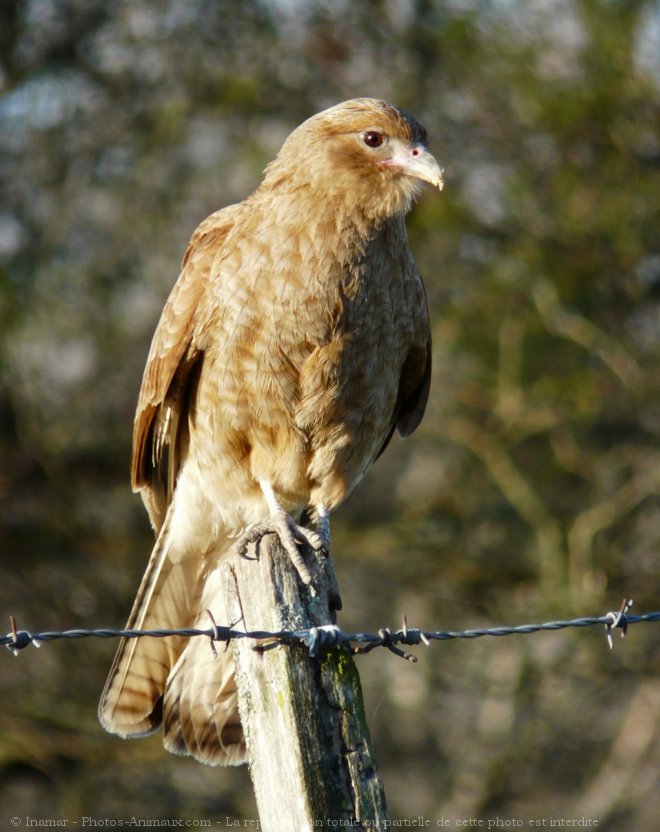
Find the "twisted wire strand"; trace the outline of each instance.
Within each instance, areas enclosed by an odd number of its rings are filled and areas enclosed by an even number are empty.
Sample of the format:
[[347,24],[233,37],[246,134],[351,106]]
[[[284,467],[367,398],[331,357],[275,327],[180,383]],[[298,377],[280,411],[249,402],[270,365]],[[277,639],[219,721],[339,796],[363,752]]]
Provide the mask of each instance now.
[[268,643],[255,645],[256,649],[265,650],[283,644],[304,644],[313,657],[321,650],[340,644],[350,646],[354,653],[365,654],[377,647],[385,647],[397,655],[410,661],[416,661],[416,657],[400,649],[399,644],[413,646],[422,643],[428,647],[432,641],[471,639],[487,636],[500,637],[599,625],[604,626],[609,646],[613,648],[612,631],[619,628],[623,637],[630,625],[646,622],[660,622],[660,612],[652,612],[636,616],[628,612],[633,602],[625,599],[619,611],[613,611],[601,616],[584,617],[568,620],[556,620],[543,623],[459,630],[445,630],[431,631],[408,627],[405,617],[402,628],[394,631],[389,628],[381,628],[377,633],[363,632],[349,633],[332,624],[300,630],[262,631],[244,631],[229,627],[217,625],[210,614],[212,625],[206,629],[194,628],[141,630],[129,629],[75,629],[35,633],[17,629],[15,619],[11,617],[12,631],[0,638],[0,644],[8,647],[15,655],[30,644],[38,647],[43,643],[61,639],[106,638],[139,638],[144,637],[161,638],[175,636],[192,638],[202,636],[210,639],[212,644],[217,641],[225,642],[245,638]]

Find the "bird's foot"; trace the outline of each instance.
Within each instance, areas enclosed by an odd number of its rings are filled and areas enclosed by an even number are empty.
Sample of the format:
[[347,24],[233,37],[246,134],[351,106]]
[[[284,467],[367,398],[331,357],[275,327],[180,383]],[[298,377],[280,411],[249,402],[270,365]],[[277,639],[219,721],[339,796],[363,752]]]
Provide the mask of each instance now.
[[243,534],[237,544],[238,551],[244,554],[248,544],[255,542],[268,533],[276,533],[289,556],[302,581],[307,585],[312,584],[312,574],[299,548],[299,543],[306,542],[316,551],[328,551],[329,541],[329,515],[323,508],[318,511],[317,531],[296,523],[280,504],[269,482],[261,480],[260,484],[271,513],[269,520],[252,527]]
[[316,532],[295,523],[289,515],[284,514],[284,517],[271,517],[270,520],[251,527],[241,536],[237,544],[237,550],[244,555],[248,545],[259,540],[265,535],[275,533],[279,538],[292,563],[304,584],[308,585],[312,583],[312,574],[299,548],[299,542],[306,541],[316,551],[320,551],[323,547],[323,542]]

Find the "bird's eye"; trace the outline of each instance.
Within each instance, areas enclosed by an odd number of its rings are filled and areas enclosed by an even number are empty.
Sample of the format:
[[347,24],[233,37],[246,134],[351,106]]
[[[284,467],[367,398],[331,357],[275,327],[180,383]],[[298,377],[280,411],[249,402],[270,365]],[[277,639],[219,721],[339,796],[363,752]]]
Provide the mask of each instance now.
[[384,136],[380,133],[376,131],[368,131],[363,135],[363,140],[366,145],[371,148],[378,148],[383,144],[384,140]]

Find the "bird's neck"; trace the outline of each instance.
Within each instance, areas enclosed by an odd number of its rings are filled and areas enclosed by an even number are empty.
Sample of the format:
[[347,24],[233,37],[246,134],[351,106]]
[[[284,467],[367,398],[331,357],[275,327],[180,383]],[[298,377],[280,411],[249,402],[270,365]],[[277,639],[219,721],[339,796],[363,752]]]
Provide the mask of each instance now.
[[354,259],[356,253],[364,252],[373,241],[383,236],[393,239],[400,237],[405,240],[405,211],[376,211],[368,201],[358,201],[349,193],[336,192],[330,195],[319,194],[310,187],[301,187],[296,189],[262,192],[260,188],[253,196],[255,206],[269,228],[277,227],[279,239],[303,237],[310,241],[310,250],[332,253],[334,260],[349,261]]

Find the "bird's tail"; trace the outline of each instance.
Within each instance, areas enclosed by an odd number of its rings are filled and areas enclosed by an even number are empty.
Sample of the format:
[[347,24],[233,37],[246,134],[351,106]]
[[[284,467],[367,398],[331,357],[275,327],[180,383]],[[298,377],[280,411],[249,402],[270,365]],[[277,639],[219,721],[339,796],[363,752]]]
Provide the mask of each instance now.
[[[164,724],[164,746],[173,753],[188,754],[209,765],[236,765],[246,761],[246,750],[238,712],[232,653],[221,647],[215,655],[207,638],[170,636],[159,638],[148,637],[121,640],[99,704],[99,719],[106,730],[126,738],[148,735]],[[206,609],[211,609],[218,623],[225,623],[221,595],[217,590],[217,578],[213,566],[229,547],[229,540],[206,558],[179,553],[170,532],[170,509],[158,537],[127,624],[127,629],[172,629],[210,626]]]

